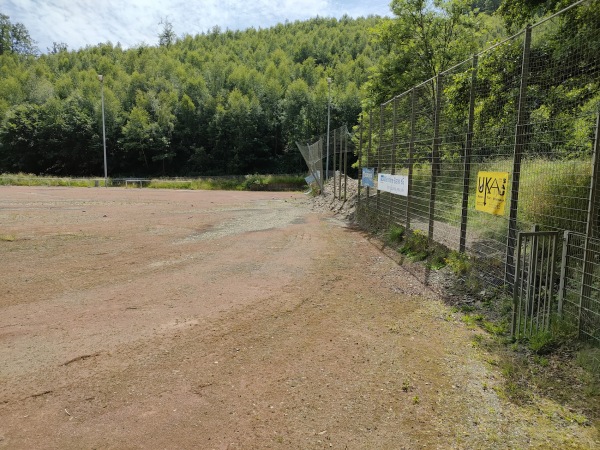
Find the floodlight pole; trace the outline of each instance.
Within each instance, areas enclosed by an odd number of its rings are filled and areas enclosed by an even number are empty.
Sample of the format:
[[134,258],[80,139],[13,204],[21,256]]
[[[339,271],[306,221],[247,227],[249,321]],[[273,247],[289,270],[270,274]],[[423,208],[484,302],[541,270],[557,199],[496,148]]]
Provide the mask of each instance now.
[[330,124],[331,90],[331,86],[332,78],[328,77],[327,79],[328,87],[328,103],[327,126],[327,136],[326,143],[327,147],[326,166],[326,173],[325,180],[329,179],[328,171],[329,169],[329,157],[330,135]]
[[107,187],[107,155],[106,148],[105,125],[105,119],[104,102],[103,79],[103,75],[98,75],[98,79],[101,84],[101,94],[102,116],[102,120],[103,142],[104,168],[105,187]]

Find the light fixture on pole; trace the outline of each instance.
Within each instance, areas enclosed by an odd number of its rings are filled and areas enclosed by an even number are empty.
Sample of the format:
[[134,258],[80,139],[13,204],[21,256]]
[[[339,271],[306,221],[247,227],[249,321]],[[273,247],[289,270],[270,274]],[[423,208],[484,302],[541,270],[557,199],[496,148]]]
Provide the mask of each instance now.
[[328,87],[328,103],[327,126],[327,135],[326,144],[327,148],[326,165],[326,173],[325,180],[329,179],[328,171],[329,169],[329,155],[330,133],[330,120],[331,98],[331,88],[332,78],[328,77],[327,79]]
[[102,121],[103,143],[104,165],[104,169],[105,187],[107,187],[107,155],[106,148],[105,125],[105,120],[104,103],[103,80],[103,75],[98,75],[98,79],[101,84],[101,93],[102,115]]

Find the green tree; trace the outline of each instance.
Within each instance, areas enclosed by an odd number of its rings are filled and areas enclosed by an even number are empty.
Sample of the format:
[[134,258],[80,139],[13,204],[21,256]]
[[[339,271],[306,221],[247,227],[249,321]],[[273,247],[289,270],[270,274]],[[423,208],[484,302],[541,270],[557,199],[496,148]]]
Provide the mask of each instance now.
[[515,32],[524,27],[527,23],[531,23],[542,17],[548,13],[557,11],[573,3],[573,0],[502,0],[498,12],[505,22],[510,31]]
[[7,53],[12,53],[24,55],[33,55],[37,53],[37,49],[35,45],[35,41],[31,38],[28,31],[24,25],[20,23],[11,24],[10,17],[4,14],[0,13],[0,55]]
[[176,39],[176,35],[173,29],[172,23],[166,18],[160,20],[159,25],[162,25],[162,29],[158,36],[159,38],[159,46],[169,48],[174,44]]
[[455,64],[468,58],[477,48],[477,34],[480,22],[466,0],[437,0],[432,3],[426,0],[393,0],[391,4],[392,11],[396,17],[382,22],[374,30],[376,43],[388,52],[378,63],[368,85],[370,96],[375,103],[379,103],[407,90],[414,85],[433,77]]

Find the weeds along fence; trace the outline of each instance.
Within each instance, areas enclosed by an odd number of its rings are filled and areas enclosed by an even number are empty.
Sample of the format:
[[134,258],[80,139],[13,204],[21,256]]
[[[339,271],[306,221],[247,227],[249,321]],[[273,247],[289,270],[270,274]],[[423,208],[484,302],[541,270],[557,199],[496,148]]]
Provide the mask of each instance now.
[[329,179],[333,178],[332,186],[334,198],[345,201],[347,198],[347,182],[349,166],[353,164],[349,159],[349,154],[354,155],[356,148],[351,135],[348,130],[346,124],[340,127],[331,131],[329,135],[326,134],[322,136],[310,143],[303,144],[298,141],[296,144],[302,155],[309,169],[309,176],[305,179],[309,184],[315,183],[322,192],[324,189],[324,183]]
[[560,302],[556,301],[553,308],[575,319],[581,336],[600,342],[600,267],[598,189],[600,85],[600,0],[586,0],[577,3],[395,97],[362,116],[355,140],[358,144],[359,164],[370,177],[361,180],[357,220],[364,225],[376,223],[382,226],[398,224],[413,232],[417,231],[453,250],[469,255],[478,274],[476,281],[482,287],[495,286],[512,291],[517,281],[516,266],[518,234],[532,229],[573,233],[550,276],[552,288],[560,289]]

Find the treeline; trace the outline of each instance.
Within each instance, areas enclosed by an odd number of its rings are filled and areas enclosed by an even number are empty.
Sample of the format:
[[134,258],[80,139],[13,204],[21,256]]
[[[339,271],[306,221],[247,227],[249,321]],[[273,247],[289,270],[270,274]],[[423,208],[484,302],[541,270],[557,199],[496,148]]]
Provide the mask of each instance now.
[[268,29],[225,32],[216,27],[208,33],[175,38],[170,23],[165,23],[156,46],[143,45],[127,50],[109,43],[74,51],[57,42],[47,54],[36,55],[26,30],[21,24],[14,25],[2,14],[0,24],[21,34],[8,37],[12,44],[22,38],[30,45],[5,45],[0,61],[0,172],[81,176],[103,174],[101,84],[97,75],[103,75],[107,154],[109,175],[209,175],[263,173],[296,173],[306,170],[294,142],[321,134],[326,129],[328,93],[327,77],[331,77],[331,125],[354,124],[361,110],[361,87],[367,79],[369,71],[382,53],[370,40],[369,30],[380,22],[380,18],[315,19],[279,25]]
[[[101,87],[98,75],[103,75],[103,83],[109,175],[163,176],[230,175],[257,173],[297,173],[307,170],[295,144],[326,132],[328,99],[331,92],[331,128],[356,125],[363,111],[363,127],[380,125],[368,123],[369,114],[386,101],[468,59],[477,52],[570,5],[573,0],[423,0],[391,0],[392,18],[321,18],[244,31],[214,29],[207,33],[175,37],[171,24],[164,21],[155,46],[143,45],[126,50],[110,42],[72,52],[60,42],[40,56],[23,24],[12,24],[7,16],[0,14],[0,172],[79,176],[103,175]],[[558,150],[568,158],[590,148],[591,118],[600,101],[598,71],[600,64],[600,0],[590,0],[535,30],[531,58],[532,76],[529,81],[527,110],[532,128],[549,127],[550,122],[561,125],[546,133],[554,136],[549,144],[527,146],[533,151]],[[513,128],[521,67],[521,45],[514,39],[515,45],[503,45],[479,60],[475,130],[486,138],[479,151],[485,154],[487,145],[509,145],[510,134],[498,131],[501,127]],[[462,68],[444,79],[444,129],[461,133],[469,102],[470,71]],[[434,83],[420,88],[422,105],[434,104]],[[423,106],[423,121],[431,116],[431,108]],[[333,79],[330,93],[327,78]]]

